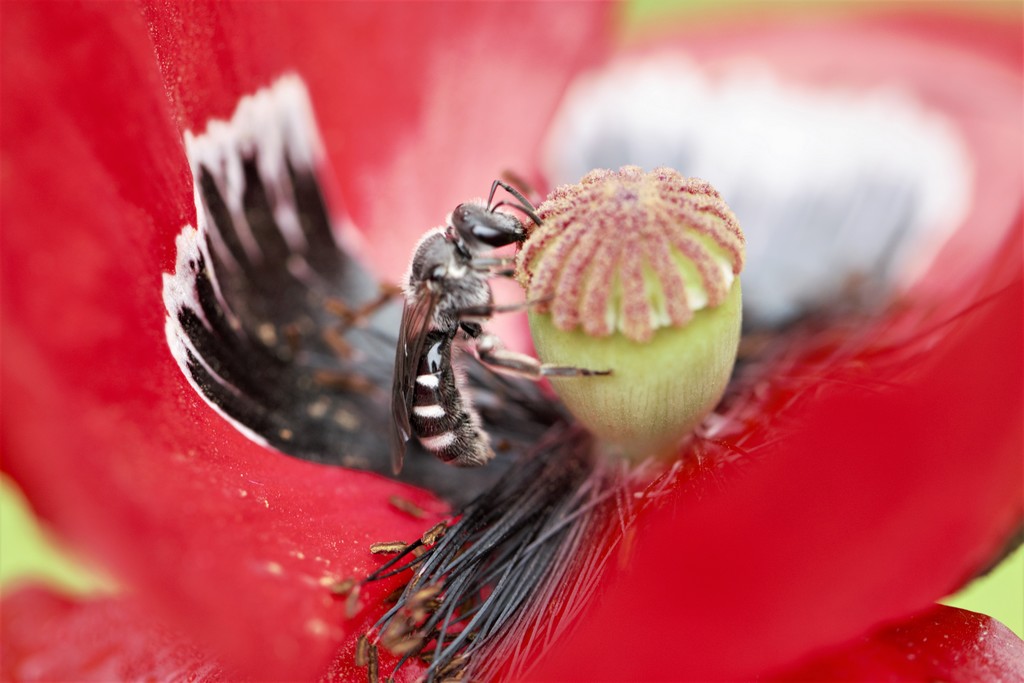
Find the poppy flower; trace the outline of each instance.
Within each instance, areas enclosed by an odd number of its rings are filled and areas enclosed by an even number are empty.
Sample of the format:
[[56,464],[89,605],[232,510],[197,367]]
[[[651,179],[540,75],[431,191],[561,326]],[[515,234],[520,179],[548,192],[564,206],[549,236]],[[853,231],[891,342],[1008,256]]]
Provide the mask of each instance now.
[[[606,490],[633,498],[607,509],[630,513],[578,531],[560,545],[562,586],[520,570],[526,598],[502,604],[517,617],[486,637],[497,670],[538,679],[853,678],[1014,678],[1024,674],[1022,641],[995,621],[933,604],[996,561],[1021,527],[1021,81],[1019,15],[1004,22],[949,15],[861,15],[692,26],[621,48],[605,5],[119,5],[4,7],[3,89],[4,468],[65,541],[101,562],[131,589],[125,596],[81,602],[26,588],[3,600],[3,676],[11,678],[355,678],[357,638],[375,625],[401,574],[333,595],[351,577],[368,577],[384,563],[368,551],[374,542],[415,539],[456,512],[469,519],[482,504],[516,515],[510,496],[549,476],[538,458],[501,466],[467,488],[491,495],[468,500],[431,473],[407,483],[343,464],[346,453],[283,455],[298,434],[277,422],[293,406],[280,400],[257,430],[236,405],[199,395],[187,380],[189,359],[166,332],[165,278],[187,270],[181,249],[224,183],[204,194],[193,135],[216,136],[243,98],[297,76],[308,91],[322,135],[323,164],[314,164],[348,259],[354,252],[383,281],[397,281],[416,237],[506,169],[544,185],[574,180],[591,167],[664,164],[711,177],[734,207],[763,266],[746,274],[750,347],[724,403],[654,485],[626,487],[630,472],[608,465]],[[255,308],[278,306],[268,283],[235,279],[231,287]],[[389,424],[351,424],[370,446],[387,440]],[[542,500],[579,501],[586,472]],[[531,394],[505,403],[537,421]],[[410,659],[400,674],[413,679],[429,665]],[[381,648],[382,673],[398,660]]]

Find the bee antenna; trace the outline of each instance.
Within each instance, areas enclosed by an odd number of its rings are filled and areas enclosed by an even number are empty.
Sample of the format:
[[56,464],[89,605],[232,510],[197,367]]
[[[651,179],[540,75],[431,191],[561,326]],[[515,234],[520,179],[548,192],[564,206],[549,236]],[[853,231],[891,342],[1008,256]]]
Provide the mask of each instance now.
[[[512,206],[524,212],[537,226],[541,225],[541,220],[536,213],[536,209],[528,199],[519,191],[509,184],[499,179],[495,179],[488,197],[487,208],[489,211],[493,211],[499,207],[505,205]],[[492,205],[493,197],[499,185],[518,200],[518,203],[503,201]]]
[[493,211],[502,206],[511,206],[518,209],[528,215],[535,224],[539,226],[541,225],[541,220],[532,208],[523,205],[515,202],[505,201],[500,201],[488,210]]

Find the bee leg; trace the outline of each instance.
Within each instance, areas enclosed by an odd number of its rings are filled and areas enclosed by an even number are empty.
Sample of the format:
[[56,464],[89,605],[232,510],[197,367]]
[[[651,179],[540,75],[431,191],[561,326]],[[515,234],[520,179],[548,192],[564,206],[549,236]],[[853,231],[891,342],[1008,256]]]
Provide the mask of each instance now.
[[482,257],[474,258],[469,262],[474,269],[487,269],[499,266],[506,267],[513,266],[515,262],[515,257]]
[[498,313],[514,312],[527,309],[531,306],[548,301],[554,297],[543,297],[545,298],[503,305],[491,304],[476,306],[469,306],[458,309],[460,318],[489,318]]
[[475,258],[471,260],[470,265],[475,270],[487,272],[490,277],[507,277],[512,278],[515,274],[515,257],[487,257],[485,258]]
[[484,334],[477,339],[475,345],[479,359],[486,366],[496,372],[524,377],[535,380],[545,377],[573,377],[610,375],[612,370],[595,370],[570,366],[563,366],[544,364],[531,356],[506,349],[498,337],[490,334]]

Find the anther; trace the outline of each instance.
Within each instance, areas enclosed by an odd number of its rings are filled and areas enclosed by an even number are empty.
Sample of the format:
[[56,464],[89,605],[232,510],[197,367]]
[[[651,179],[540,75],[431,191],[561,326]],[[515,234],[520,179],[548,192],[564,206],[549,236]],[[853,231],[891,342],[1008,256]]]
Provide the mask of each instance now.
[[370,552],[373,554],[397,554],[406,550],[408,544],[401,541],[390,541],[388,542],[377,542],[370,545]]

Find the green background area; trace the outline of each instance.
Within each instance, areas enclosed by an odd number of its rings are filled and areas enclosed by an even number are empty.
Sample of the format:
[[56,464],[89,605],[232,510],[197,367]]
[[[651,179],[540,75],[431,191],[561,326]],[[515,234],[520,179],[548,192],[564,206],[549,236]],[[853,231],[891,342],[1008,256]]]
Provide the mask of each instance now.
[[628,31],[639,30],[658,30],[662,27],[670,28],[695,17],[702,19],[744,20],[774,15],[783,15],[804,17],[824,14],[837,15],[870,12],[909,12],[932,11],[946,13],[965,13],[1018,20],[1021,10],[1020,0],[847,0],[634,0],[625,5],[623,19]]
[[65,592],[77,594],[115,591],[114,583],[105,577],[97,570],[91,570],[86,563],[61,547],[58,540],[38,521],[21,492],[5,474],[0,479],[0,591],[6,592],[8,588],[23,582],[41,582]]

